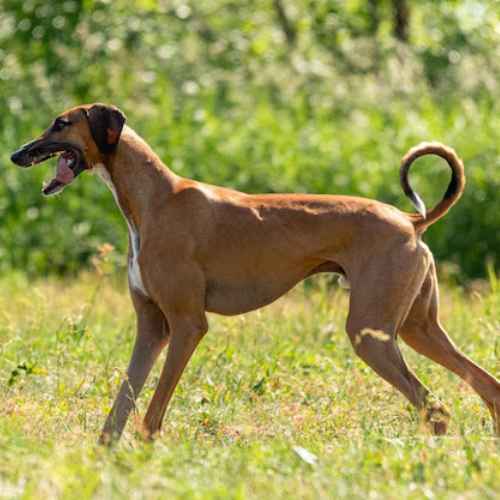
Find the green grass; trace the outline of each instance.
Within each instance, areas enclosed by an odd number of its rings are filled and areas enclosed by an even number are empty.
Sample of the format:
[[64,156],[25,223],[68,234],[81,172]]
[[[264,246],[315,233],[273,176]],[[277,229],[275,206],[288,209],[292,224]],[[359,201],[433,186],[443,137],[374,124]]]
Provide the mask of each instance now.
[[[497,498],[500,487],[500,443],[493,437],[489,414],[478,398],[456,377],[404,348],[409,363],[454,414],[447,437],[431,437],[404,399],[355,358],[344,331],[348,294],[317,279],[314,286],[299,286],[285,298],[261,311],[234,318],[210,317],[211,330],[196,353],[176,391],[160,438],[152,445],[143,443],[136,435],[140,416],[132,417],[120,444],[113,451],[97,447],[95,442],[128,361],[134,334],[134,314],[122,279],[88,273],[73,281],[46,280],[30,282],[21,275],[3,276],[0,288],[0,498],[423,498]],[[500,369],[499,345],[500,289],[493,278],[473,292],[452,288],[442,290],[443,320],[457,343],[469,355],[498,377]],[[139,400],[139,415],[143,415],[158,376],[158,365]],[[314,464],[307,463],[293,449],[299,445],[318,457]]]

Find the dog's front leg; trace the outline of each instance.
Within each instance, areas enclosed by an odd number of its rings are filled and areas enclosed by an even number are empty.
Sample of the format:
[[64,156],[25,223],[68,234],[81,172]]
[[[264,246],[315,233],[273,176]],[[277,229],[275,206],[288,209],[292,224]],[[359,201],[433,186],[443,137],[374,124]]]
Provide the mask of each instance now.
[[198,315],[173,318],[169,317],[169,322],[171,325],[171,337],[167,357],[159,379],[158,385],[148,408],[144,421],[144,431],[146,439],[151,439],[155,437],[160,430],[166,409],[181,376],[191,356],[208,329],[208,325],[204,313]]
[[153,365],[168,340],[168,325],[160,309],[152,302],[140,294],[130,290],[137,316],[137,335],[131,359],[128,367],[126,379],[122,383],[119,393],[108,416],[99,440],[100,444],[110,444],[120,437],[129,415]]

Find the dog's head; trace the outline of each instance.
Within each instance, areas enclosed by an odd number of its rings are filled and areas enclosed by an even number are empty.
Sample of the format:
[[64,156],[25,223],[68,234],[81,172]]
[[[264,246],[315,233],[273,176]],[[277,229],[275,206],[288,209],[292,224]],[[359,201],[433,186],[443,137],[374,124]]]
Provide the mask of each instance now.
[[66,111],[57,117],[50,126],[40,137],[29,143],[22,146],[12,154],[11,159],[14,163],[22,167],[28,167],[45,161],[54,156],[58,156],[56,175],[42,190],[45,195],[56,194],[69,184],[83,171],[91,168],[98,163],[106,163],[107,158],[114,153],[118,145],[125,120],[124,114],[117,107],[96,103],[98,104],[80,106]]

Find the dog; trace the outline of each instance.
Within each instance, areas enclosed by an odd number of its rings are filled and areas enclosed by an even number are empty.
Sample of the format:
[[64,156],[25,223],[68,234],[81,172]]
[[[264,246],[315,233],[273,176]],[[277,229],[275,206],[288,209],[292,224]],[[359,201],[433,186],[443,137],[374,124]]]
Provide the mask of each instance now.
[[[10,157],[15,164],[25,168],[58,155],[55,177],[42,189],[45,196],[60,192],[84,171],[94,171],[109,187],[127,223],[129,234],[128,274],[130,294],[137,316],[137,335],[127,373],[101,433],[100,442],[106,444],[118,440],[153,364],[168,342],[167,356],[155,391],[144,418],[144,437],[151,440],[159,433],[167,406],[189,359],[208,329],[206,312],[228,315],[241,314],[270,304],[306,277],[322,272],[339,273],[350,282],[350,302],[346,330],[355,352],[381,377],[401,392],[420,412],[434,434],[445,434],[450,414],[408,367],[397,345],[398,336],[418,352],[457,374],[481,397],[491,414],[496,435],[500,435],[500,382],[464,355],[451,341],[439,320],[438,285],[433,257],[421,238],[425,230],[440,218],[458,201],[465,187],[464,165],[452,149],[436,142],[418,144],[403,157],[400,173],[401,186],[418,211],[410,214],[384,203],[362,197],[297,194],[248,194],[180,177],[166,167],[144,140],[125,124],[125,115],[115,107],[99,103],[75,107],[59,115],[39,138],[21,147]],[[445,159],[451,170],[451,181],[442,200],[430,212],[408,182],[411,162],[429,153]]]

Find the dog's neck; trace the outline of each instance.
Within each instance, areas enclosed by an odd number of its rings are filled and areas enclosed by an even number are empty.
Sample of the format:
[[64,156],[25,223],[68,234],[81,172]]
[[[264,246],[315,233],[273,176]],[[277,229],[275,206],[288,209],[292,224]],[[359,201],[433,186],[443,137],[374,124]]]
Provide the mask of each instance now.
[[175,190],[175,186],[178,181],[178,177],[166,167],[144,140],[130,128],[126,126],[123,130],[116,153],[107,161],[94,166],[95,170],[112,191],[120,208],[129,222],[139,228],[148,210],[154,209],[154,204],[164,201],[166,197]]

